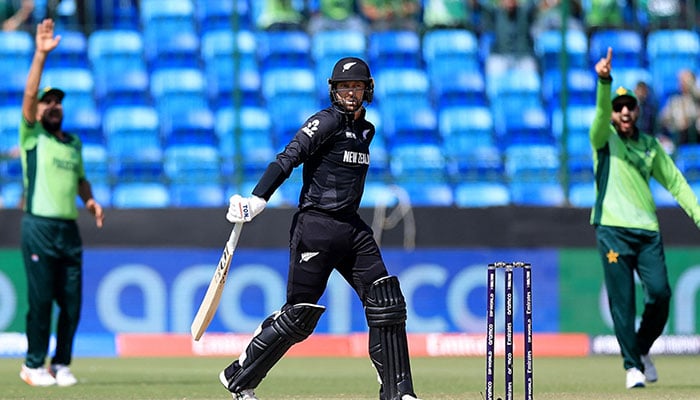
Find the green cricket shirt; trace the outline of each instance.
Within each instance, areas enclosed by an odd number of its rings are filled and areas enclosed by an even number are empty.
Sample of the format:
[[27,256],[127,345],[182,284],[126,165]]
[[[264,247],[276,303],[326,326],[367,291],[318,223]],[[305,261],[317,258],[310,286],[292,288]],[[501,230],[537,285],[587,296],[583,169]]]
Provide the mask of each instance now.
[[652,177],[670,192],[687,214],[692,218],[696,225],[700,228],[700,207],[696,196],[681,173],[655,137],[637,130],[631,138],[620,137],[611,122],[612,109],[611,94],[611,81],[598,80],[597,87],[596,114],[589,133],[592,146],[596,184],[596,200],[590,218],[591,224],[658,231],[659,227],[654,200],[648,183]]
[[22,150],[21,157],[25,195],[24,210],[30,214],[43,217],[65,219],[77,219],[78,215],[76,200],[80,180],[85,178],[85,174],[81,152],[82,144],[78,136],[64,132],[67,140],[61,141],[55,136],[45,130],[39,121],[30,126],[23,117],[19,129],[19,143]]

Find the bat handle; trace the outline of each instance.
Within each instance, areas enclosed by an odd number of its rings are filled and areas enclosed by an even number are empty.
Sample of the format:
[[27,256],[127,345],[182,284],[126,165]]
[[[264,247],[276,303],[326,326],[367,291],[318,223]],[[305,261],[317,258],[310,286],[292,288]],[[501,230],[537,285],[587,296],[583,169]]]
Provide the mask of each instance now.
[[227,242],[226,245],[229,249],[230,250],[232,250],[236,248],[238,240],[239,240],[241,231],[244,223],[242,222],[237,222],[239,223],[235,223]]

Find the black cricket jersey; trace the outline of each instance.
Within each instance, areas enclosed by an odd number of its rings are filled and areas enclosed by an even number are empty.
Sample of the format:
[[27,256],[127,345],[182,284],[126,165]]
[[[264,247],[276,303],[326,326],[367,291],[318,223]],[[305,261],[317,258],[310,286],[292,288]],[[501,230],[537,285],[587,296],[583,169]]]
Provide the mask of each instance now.
[[353,114],[346,114],[331,106],[309,117],[284,149],[268,167],[252,193],[267,200],[297,166],[303,164],[303,185],[300,193],[299,209],[314,209],[337,215],[356,214],[360,204],[370,160],[369,147],[375,133],[375,126],[365,119],[365,111],[363,107],[360,118],[353,120]]

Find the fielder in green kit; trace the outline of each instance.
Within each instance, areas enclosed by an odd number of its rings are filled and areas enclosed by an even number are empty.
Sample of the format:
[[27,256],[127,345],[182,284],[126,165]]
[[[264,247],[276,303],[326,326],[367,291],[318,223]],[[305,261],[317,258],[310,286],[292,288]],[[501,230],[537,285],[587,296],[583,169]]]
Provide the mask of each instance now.
[[[700,227],[700,207],[696,196],[681,173],[656,139],[647,133],[639,131],[635,124],[639,115],[638,102],[632,90],[618,86],[612,95],[612,49],[608,49],[607,56],[596,62],[595,69],[598,76],[596,112],[590,132],[590,140],[592,144],[596,185],[596,200],[591,216],[591,224],[595,227],[598,249],[601,255],[610,310],[614,325],[614,329],[624,362],[627,388],[644,387],[646,382],[654,382],[658,379],[656,369],[648,353],[652,345],[661,334],[668,319],[671,294],[666,265],[663,245],[656,213],[656,207],[649,185],[650,179],[654,178],[669,191],[696,225]],[[639,328],[635,328],[635,271],[644,287],[644,308]]]
[[[94,215],[98,227],[102,227],[103,217],[102,207],[93,198],[91,187],[85,176],[81,152],[82,146],[79,136],[62,131],[63,111],[62,102],[65,92],[55,88],[47,88],[39,92],[39,86],[47,55],[59,44],[60,37],[55,37],[53,20],[44,20],[37,26],[35,51],[27,78],[22,105],[22,119],[19,130],[24,187],[24,213],[21,226],[21,244],[27,278],[29,307],[26,319],[27,353],[20,372],[21,379],[31,386],[69,386],[78,382],[69,369],[72,357],[73,341],[80,317],[82,294],[82,242],[76,221],[78,214],[75,197],[80,196],[87,210]],[[56,331],[56,349],[48,370],[44,365],[49,346],[54,301],[60,309]]]

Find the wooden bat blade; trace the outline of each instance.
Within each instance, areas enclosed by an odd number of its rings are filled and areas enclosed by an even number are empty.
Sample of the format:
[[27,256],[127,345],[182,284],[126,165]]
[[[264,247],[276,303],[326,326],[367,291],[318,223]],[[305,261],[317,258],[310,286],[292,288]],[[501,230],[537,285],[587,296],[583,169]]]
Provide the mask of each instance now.
[[201,338],[209,325],[215,314],[219,304],[222,292],[223,292],[233,256],[243,224],[238,222],[234,227],[224,249],[208,288],[191,325],[191,336],[197,341]]

